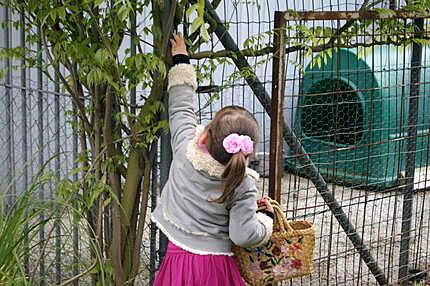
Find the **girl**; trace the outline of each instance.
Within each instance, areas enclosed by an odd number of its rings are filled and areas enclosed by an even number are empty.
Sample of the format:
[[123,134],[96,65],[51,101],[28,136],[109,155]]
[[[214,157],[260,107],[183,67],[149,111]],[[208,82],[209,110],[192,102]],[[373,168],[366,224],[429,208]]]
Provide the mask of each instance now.
[[161,197],[151,219],[166,236],[169,240],[167,251],[154,282],[155,286],[212,286],[245,285],[231,252],[231,242],[240,246],[257,246],[265,244],[272,234],[273,222],[273,209],[266,198],[261,199],[258,203],[266,205],[267,211],[257,213],[257,191],[255,181],[259,178],[256,172],[247,168],[249,157],[254,154],[255,147],[258,140],[259,128],[257,122],[251,113],[240,107],[231,106],[221,109],[206,127],[197,126],[193,105],[193,94],[197,86],[195,71],[188,58],[184,40],[181,34],[175,34],[171,40],[174,65],[169,72],[168,81],[169,103],[169,118],[173,159],[168,180],[162,191]]

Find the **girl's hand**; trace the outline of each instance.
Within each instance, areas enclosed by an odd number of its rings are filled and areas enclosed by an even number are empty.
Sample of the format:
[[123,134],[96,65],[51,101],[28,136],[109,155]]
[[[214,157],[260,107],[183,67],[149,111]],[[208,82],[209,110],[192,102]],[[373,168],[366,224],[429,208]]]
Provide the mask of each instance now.
[[184,39],[182,34],[180,33],[174,33],[173,35],[173,39],[170,39],[171,45],[171,52],[172,56],[179,55],[188,55]]
[[267,211],[271,212],[272,214],[274,211],[273,207],[269,201],[269,198],[268,197],[264,197],[261,199],[257,200],[258,207],[259,206],[265,206]]

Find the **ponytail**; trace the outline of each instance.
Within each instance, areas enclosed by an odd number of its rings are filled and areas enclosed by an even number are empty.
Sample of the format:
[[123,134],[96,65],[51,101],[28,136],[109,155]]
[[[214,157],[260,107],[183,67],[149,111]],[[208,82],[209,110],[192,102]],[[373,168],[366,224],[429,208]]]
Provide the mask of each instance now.
[[246,157],[242,152],[239,152],[233,155],[232,155],[230,159],[226,165],[222,177],[224,180],[224,190],[222,195],[217,199],[213,202],[222,203],[232,199],[235,190],[242,182],[245,176],[246,168],[247,164]]
[[206,126],[205,130],[207,133],[207,142],[206,146],[209,153],[213,158],[225,167],[222,177],[223,181],[223,194],[218,198],[209,200],[218,203],[224,203],[232,199],[236,189],[242,182],[245,176],[247,164],[247,158],[254,153],[255,146],[255,142],[258,142],[259,132],[258,122],[249,111],[241,107],[235,106],[227,106],[218,111],[213,120]]

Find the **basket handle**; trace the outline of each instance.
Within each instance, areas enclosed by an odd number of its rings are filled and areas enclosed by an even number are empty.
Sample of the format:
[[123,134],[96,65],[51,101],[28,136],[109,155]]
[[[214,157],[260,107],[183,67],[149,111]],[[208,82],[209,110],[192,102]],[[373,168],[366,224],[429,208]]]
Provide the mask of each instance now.
[[[272,206],[274,210],[274,229],[278,230],[282,232],[292,232],[293,230],[292,226],[290,224],[286,218],[279,203],[275,200],[271,199],[269,199],[269,201]],[[262,208],[265,209],[265,207]]]

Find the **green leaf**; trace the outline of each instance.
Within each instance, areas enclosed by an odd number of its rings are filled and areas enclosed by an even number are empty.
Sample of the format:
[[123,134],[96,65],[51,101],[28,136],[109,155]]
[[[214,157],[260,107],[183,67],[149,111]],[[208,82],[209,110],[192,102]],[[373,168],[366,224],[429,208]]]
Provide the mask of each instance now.
[[373,10],[377,12],[381,18],[388,18],[396,15],[396,12],[394,10],[386,8],[374,8]]
[[427,39],[413,38],[412,41],[413,42],[418,44],[421,45],[425,46],[426,45],[430,45],[430,40]]
[[192,5],[187,9],[186,13],[186,17],[189,18],[193,12],[197,11],[197,9],[199,6],[199,4],[197,3]]
[[60,7],[56,9],[58,9],[58,17],[62,20],[64,20],[66,17],[66,8],[64,7]]
[[146,27],[144,27],[143,30],[143,32],[147,35],[151,34],[152,32],[150,28]]
[[205,41],[203,42],[208,42],[209,40],[209,35],[206,27],[204,23],[203,25],[200,26],[200,32],[201,38]]
[[203,18],[199,18],[201,17],[197,18],[192,22],[190,32],[191,34],[198,30],[200,27],[200,26],[204,24],[204,22]]
[[97,64],[101,66],[105,63],[110,61],[112,58],[111,54],[110,53],[107,49],[103,48],[97,50],[94,56],[94,58]]
[[118,11],[118,18],[122,21],[126,20],[129,16],[130,12],[130,8],[128,6],[124,5],[120,7]]

